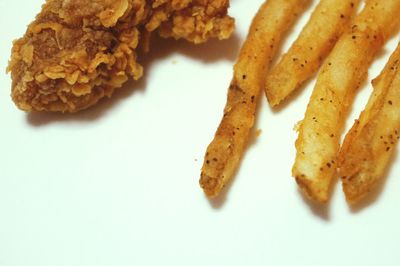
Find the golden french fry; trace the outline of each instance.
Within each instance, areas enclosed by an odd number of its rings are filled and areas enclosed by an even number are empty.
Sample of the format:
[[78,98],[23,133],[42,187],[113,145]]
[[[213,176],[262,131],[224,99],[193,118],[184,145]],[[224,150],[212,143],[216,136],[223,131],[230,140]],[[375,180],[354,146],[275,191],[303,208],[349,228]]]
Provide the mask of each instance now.
[[374,89],[366,107],[345,138],[344,143],[339,154],[338,164],[339,166],[339,173],[342,178],[344,192],[349,203],[356,203],[367,195],[384,175],[397,142],[400,137],[400,45],[399,45],[382,72],[373,82]]
[[234,75],[228,93],[228,97],[224,112],[223,118],[212,142],[208,147],[205,157],[200,180],[200,184],[208,197],[216,197],[224,186],[231,178],[238,166],[248,140],[250,131],[253,126],[255,118],[256,107],[261,89],[264,83],[266,72],[275,54],[283,36],[293,23],[297,15],[307,6],[308,0],[268,0],[261,6],[253,21],[249,33],[240,53],[238,60],[234,67]]
[[347,112],[353,100],[355,92],[367,75],[368,68],[374,57],[389,36],[397,30],[400,19],[400,0],[368,0],[362,12],[355,19],[351,27],[339,40],[324,64],[319,75],[304,118],[299,127],[299,136],[296,142],[297,153],[295,162],[292,171],[294,177],[307,196],[318,202],[326,202],[329,197],[330,186],[336,173],[336,165],[340,138]]
[[337,40],[349,25],[353,16],[356,12],[360,0],[321,0],[312,14],[311,17],[297,39],[288,51],[282,58],[278,64],[272,68],[266,79],[265,86],[265,91],[269,102],[271,106],[276,106],[287,97],[304,82],[312,77],[333,48]]

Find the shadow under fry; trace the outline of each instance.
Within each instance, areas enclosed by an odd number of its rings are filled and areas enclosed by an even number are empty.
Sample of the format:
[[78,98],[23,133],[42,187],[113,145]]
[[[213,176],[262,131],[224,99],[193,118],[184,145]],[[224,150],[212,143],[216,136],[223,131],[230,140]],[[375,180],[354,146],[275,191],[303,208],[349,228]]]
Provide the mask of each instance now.
[[314,215],[318,217],[327,222],[331,220],[330,214],[331,206],[331,202],[334,197],[336,193],[337,189],[336,189],[339,182],[338,178],[337,177],[333,178],[333,179],[329,189],[329,198],[327,203],[319,203],[309,199],[303,192],[299,186],[298,188],[298,192],[301,196],[302,199],[305,204],[307,204],[310,209]]
[[230,39],[221,41],[214,39],[210,40],[206,43],[196,45],[183,40],[163,39],[155,35],[151,44],[151,49],[149,53],[139,55],[138,61],[142,64],[145,70],[142,78],[137,81],[131,79],[122,87],[116,90],[112,97],[102,99],[95,105],[85,110],[72,114],[66,113],[31,112],[27,114],[26,118],[28,123],[32,126],[37,127],[44,126],[51,123],[85,122],[91,122],[102,118],[120,102],[130,97],[135,93],[140,92],[144,92],[148,83],[149,73],[151,73],[151,65],[174,53],[182,54],[190,58],[198,60],[205,64],[210,64],[219,60],[225,60],[232,61],[236,58],[240,44],[240,38],[234,33]]
[[303,192],[300,188],[297,188],[298,192],[303,201],[310,209],[313,214],[318,217],[325,221],[330,221],[330,205],[329,203],[323,204],[315,202],[309,199]]
[[[213,209],[218,210],[220,210],[225,204],[227,200],[229,191],[230,191],[230,188],[234,182],[236,178],[237,174],[236,173],[240,170],[238,169],[237,169],[231,180],[226,185],[222,190],[218,196],[214,198],[207,198],[209,202]],[[205,195],[204,193],[205,197],[208,197]]]

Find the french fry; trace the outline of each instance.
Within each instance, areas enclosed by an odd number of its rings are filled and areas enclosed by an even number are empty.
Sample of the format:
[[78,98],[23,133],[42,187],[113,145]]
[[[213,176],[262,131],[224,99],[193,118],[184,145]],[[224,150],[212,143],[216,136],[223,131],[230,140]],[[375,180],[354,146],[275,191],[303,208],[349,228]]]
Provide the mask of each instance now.
[[350,28],[338,41],[328,58],[326,59],[319,75],[304,118],[299,127],[299,134],[296,144],[297,153],[292,173],[300,187],[308,197],[317,202],[327,202],[332,181],[336,173],[336,165],[340,138],[347,112],[353,100],[355,92],[367,75],[368,68],[374,57],[389,36],[397,30],[400,19],[400,0],[368,0],[362,12],[355,19]]
[[348,27],[354,14],[355,14],[360,0],[321,0],[312,14],[308,22],[297,39],[290,48],[277,65],[272,68],[266,79],[265,86],[265,91],[269,102],[271,106],[276,106],[298,88],[316,72],[330,52],[341,35]]
[[343,145],[339,154],[338,164],[339,166],[339,173],[342,179],[344,191],[348,202],[353,204],[356,203],[366,196],[383,177],[388,166],[391,157],[395,149],[395,145],[400,137],[400,45],[399,45],[382,72],[372,83],[374,88],[366,107],[345,138]]
[[253,126],[255,119],[256,106],[265,78],[266,73],[272,60],[276,53],[282,38],[293,23],[298,14],[307,6],[308,0],[268,0],[263,3],[252,22],[249,33],[240,52],[238,60],[234,67],[233,79],[229,88],[226,106],[225,106],[223,118],[213,140],[207,149],[201,174],[200,183],[201,186],[208,197],[216,197],[225,185],[231,178],[238,167],[241,158],[249,138],[249,134]]

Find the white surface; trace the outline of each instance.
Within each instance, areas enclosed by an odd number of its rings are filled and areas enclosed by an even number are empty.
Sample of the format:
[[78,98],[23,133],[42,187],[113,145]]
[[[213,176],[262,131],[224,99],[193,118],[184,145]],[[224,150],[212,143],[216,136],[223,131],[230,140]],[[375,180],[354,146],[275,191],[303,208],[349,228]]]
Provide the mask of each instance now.
[[[397,211],[400,198],[400,169],[397,158],[381,191],[356,210],[350,210],[338,185],[330,203],[325,209],[311,206],[302,199],[290,174],[295,152],[294,145],[296,134],[292,129],[294,124],[302,118],[313,85],[312,81],[284,110],[272,112],[263,98],[257,128],[262,129],[262,134],[248,150],[238,174],[226,194],[226,199],[211,204],[203,195],[198,183],[203,154],[220,120],[232,71],[232,64],[251,20],[262,0],[241,1],[232,0],[231,14],[237,18],[237,36],[226,42],[212,42],[198,47],[182,42],[169,41],[154,46],[150,60],[146,60],[146,77],[136,84],[123,89],[112,98],[89,110],[76,115],[28,115],[16,109],[10,99],[10,77],[4,74],[12,40],[22,35],[26,27],[40,8],[41,1],[1,0],[0,69],[0,122],[0,266],[39,266],[168,265],[399,265],[400,216]],[[397,36],[380,55],[370,72],[370,77],[376,77],[397,42]],[[367,101],[371,86],[367,85],[360,93],[349,121],[349,126]],[[305,15],[284,45],[285,49],[309,16]]]

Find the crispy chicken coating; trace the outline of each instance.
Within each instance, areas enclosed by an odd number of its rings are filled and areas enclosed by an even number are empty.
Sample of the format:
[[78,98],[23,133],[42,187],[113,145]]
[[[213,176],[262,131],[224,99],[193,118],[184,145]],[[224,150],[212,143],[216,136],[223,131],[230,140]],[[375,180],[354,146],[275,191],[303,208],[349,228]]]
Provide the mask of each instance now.
[[12,98],[19,108],[26,111],[43,111],[76,112],[89,107],[105,96],[109,97],[131,77],[137,81],[143,74],[143,68],[137,61],[138,48],[140,44],[147,45],[151,33],[156,32],[163,37],[181,38],[196,43],[202,43],[213,37],[224,39],[230,36],[234,27],[234,20],[226,14],[230,0],[47,0],[35,21],[29,25],[24,37],[15,41],[12,49],[12,53],[8,68],[12,78]]

